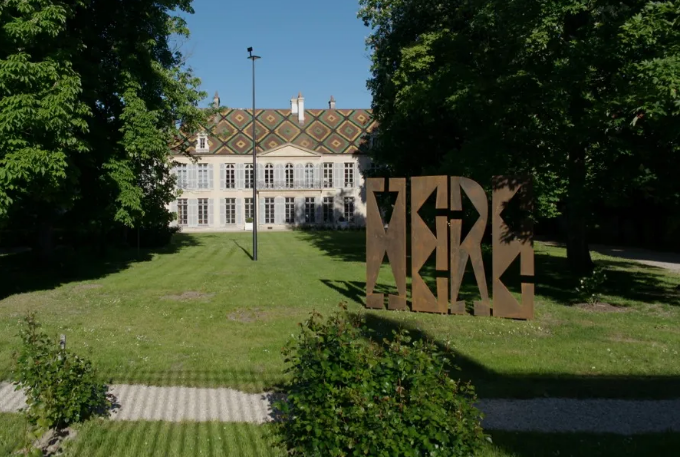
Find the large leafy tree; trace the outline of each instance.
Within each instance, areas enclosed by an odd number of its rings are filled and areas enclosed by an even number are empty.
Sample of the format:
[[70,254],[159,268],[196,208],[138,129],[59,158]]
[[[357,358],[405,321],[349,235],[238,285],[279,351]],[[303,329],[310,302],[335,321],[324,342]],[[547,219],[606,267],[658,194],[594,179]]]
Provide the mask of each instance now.
[[585,233],[596,202],[614,203],[641,191],[650,199],[675,205],[679,188],[676,178],[680,109],[680,1],[613,0],[448,0],[361,0],[359,16],[372,31],[368,39],[373,61],[372,76],[368,83],[373,95],[373,109],[380,124],[379,143],[370,153],[397,174],[444,173],[465,175],[486,183],[492,174],[528,173],[534,176],[538,216],[553,216],[564,210],[568,223],[568,257],[573,270],[581,273],[592,267]]
[[170,216],[163,206],[173,198],[173,183],[169,173],[170,147],[186,148],[177,126],[189,131],[196,129],[207,113],[196,106],[205,95],[197,89],[199,81],[185,65],[181,53],[172,46],[173,37],[189,36],[186,25],[176,12],[192,13],[191,0],[138,0],[130,3],[113,0],[5,0],[0,5],[0,218],[18,218],[39,228],[44,249],[49,250],[52,228],[57,224],[79,227],[103,236],[114,227],[167,224]]

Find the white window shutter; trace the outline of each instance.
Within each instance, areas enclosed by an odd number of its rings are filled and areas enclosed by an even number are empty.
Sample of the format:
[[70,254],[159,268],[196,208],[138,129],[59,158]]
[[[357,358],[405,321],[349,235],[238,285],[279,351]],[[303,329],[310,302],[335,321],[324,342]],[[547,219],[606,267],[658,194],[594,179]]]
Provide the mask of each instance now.
[[314,187],[322,187],[321,182],[321,169],[322,165],[323,164],[318,163],[314,164],[313,174],[314,178]]
[[315,202],[316,210],[315,220],[317,224],[319,224],[323,223],[323,211],[322,207],[323,203],[323,197],[319,197],[321,198],[316,198]]
[[198,210],[197,199],[188,199],[188,227],[198,227]]
[[285,186],[284,165],[282,164],[275,164],[274,167],[274,174],[275,188],[284,188]]
[[333,166],[334,178],[334,182],[333,184],[335,188],[344,188],[344,164],[340,162],[336,162]]
[[190,189],[196,189],[197,187],[197,166],[194,164],[188,164],[187,167],[188,181],[187,188]]
[[257,167],[257,173],[256,177],[257,181],[257,187],[260,188],[264,187],[264,164],[258,162]]
[[208,226],[213,226],[214,224],[214,207],[217,203],[218,199],[213,198],[208,200]]
[[351,187],[358,187],[359,170],[357,161],[352,163],[353,175],[353,186]]
[[334,198],[334,220],[335,222],[339,221],[340,217],[343,217],[344,208],[343,204],[342,197],[341,195],[336,195]]
[[265,222],[265,201],[264,197],[260,197],[259,199],[258,197],[258,210],[257,219],[259,224],[264,224]]
[[275,197],[275,223],[281,225],[279,224],[284,224],[285,218],[285,197]]
[[245,188],[245,170],[244,165],[243,163],[239,163],[237,164],[236,165],[236,177],[235,175],[236,183],[236,188],[240,190]]
[[295,163],[294,174],[294,187],[297,188],[303,188],[304,186],[304,165],[300,163],[296,164]]
[[295,223],[300,224],[304,223],[305,219],[304,214],[305,214],[304,209],[304,205],[305,201],[304,197],[296,197],[295,200]]
[[212,190],[214,187],[213,188],[214,182],[214,165],[212,164],[208,164],[208,189]]
[[222,163],[220,165],[220,190],[224,190],[225,189],[226,175],[225,169],[225,165],[226,164]]
[[244,222],[244,199],[242,198],[237,198],[236,201],[236,223],[241,226],[243,226]]
[[224,198],[219,198],[221,199],[216,199],[220,208],[220,214],[219,225],[221,226],[225,226],[226,224],[226,199]]

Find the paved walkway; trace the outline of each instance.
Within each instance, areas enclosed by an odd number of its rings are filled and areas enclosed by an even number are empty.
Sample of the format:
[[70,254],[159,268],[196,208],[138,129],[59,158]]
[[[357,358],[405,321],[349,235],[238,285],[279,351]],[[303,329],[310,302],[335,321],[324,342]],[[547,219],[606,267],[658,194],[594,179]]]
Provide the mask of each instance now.
[[[622,247],[607,246],[601,245],[589,245],[590,249],[595,252],[606,255],[633,261],[643,264],[673,271],[680,272],[680,254],[668,252],[654,251],[645,249]],[[540,243],[550,246],[566,247],[564,243],[551,241],[545,241],[541,240]]]
[[[487,399],[479,401],[478,406],[485,414],[483,426],[490,430],[559,432],[590,432],[628,434],[671,431],[680,432],[680,400],[643,401],[592,399],[585,400],[567,399],[539,399],[521,400]],[[205,421],[240,422],[260,423],[272,421],[271,394],[247,394],[232,389],[220,388],[154,387],[136,385],[112,385],[109,391],[116,397],[118,405],[111,416],[112,420]],[[14,386],[8,383],[0,383],[0,412],[16,412],[25,405],[25,398],[22,392],[14,391]]]

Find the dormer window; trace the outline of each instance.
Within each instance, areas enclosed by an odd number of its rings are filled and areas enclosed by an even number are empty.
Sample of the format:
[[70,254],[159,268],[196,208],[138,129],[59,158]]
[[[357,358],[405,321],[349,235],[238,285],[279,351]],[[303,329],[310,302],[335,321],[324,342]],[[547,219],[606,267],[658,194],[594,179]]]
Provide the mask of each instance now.
[[205,133],[199,133],[197,139],[196,153],[205,153],[209,152],[208,139],[207,134]]

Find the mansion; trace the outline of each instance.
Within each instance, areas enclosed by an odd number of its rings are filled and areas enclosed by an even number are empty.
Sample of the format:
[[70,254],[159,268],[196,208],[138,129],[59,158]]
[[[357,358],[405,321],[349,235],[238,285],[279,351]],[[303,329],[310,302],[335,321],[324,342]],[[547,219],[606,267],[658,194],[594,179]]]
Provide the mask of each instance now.
[[[210,131],[197,134],[189,151],[194,160],[182,155],[175,155],[173,172],[177,177],[178,197],[169,208],[178,215],[173,225],[207,231],[249,229],[253,219],[253,182],[257,188],[257,223],[262,230],[304,225],[335,227],[363,226],[365,222],[365,199],[364,172],[371,163],[362,151],[372,141],[375,124],[370,109],[336,109],[332,96],[328,109],[305,109],[302,94],[291,100],[291,109],[256,109],[256,135],[257,169],[253,171],[252,156],[252,110],[228,109],[218,114]],[[214,103],[219,107],[219,98],[216,93]]]

